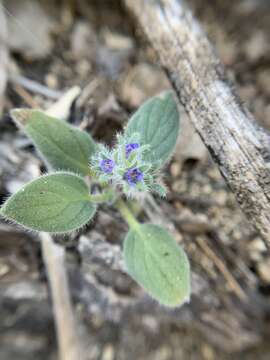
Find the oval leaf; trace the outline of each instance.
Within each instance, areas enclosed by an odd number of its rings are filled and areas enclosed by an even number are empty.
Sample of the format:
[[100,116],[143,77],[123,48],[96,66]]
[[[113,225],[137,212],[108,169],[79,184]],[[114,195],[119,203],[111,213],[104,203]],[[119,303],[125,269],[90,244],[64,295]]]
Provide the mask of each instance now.
[[43,157],[48,166],[56,170],[68,170],[83,175],[89,174],[89,159],[91,154],[95,152],[95,144],[91,137],[86,132],[82,131],[75,127],[70,125],[63,121],[49,116],[42,112],[37,110],[21,109],[16,109],[11,111],[11,115],[17,125],[23,129],[25,133],[29,136]]
[[190,269],[188,260],[186,255],[182,248],[178,246],[176,242],[166,230],[160,226],[149,224],[141,224],[129,231],[124,243],[124,257],[128,272],[140,285],[148,291],[150,295],[164,305],[172,307],[179,306],[190,299]]
[[79,228],[88,222],[94,215],[96,208],[89,200],[88,188],[83,179],[76,175],[61,172],[43,176],[27,184],[21,189],[7,200],[1,209],[0,214],[4,216],[7,220],[12,220],[21,225],[27,228],[34,230],[47,232],[60,233],[68,232]]
[[127,125],[125,133],[129,138],[134,133],[140,133],[140,145],[151,145],[150,152],[145,155],[145,160],[152,162],[157,162],[161,167],[170,157],[174,149],[178,135],[179,129],[179,115],[176,102],[172,92],[166,92],[145,102],[131,118]]

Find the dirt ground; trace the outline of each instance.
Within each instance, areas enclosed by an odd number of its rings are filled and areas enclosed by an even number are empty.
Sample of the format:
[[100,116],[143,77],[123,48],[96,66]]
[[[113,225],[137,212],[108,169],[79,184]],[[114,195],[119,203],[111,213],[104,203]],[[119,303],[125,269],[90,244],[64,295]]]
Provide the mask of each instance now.
[[[169,192],[167,200],[147,199],[139,209],[139,217],[145,221],[166,221],[189,256],[193,272],[193,292],[191,303],[173,311],[161,307],[148,297],[118,266],[122,241],[127,228],[115,209],[103,207],[93,221],[80,233],[55,240],[66,247],[71,294],[88,360],[111,360],[252,359],[268,359],[270,355],[270,257],[262,240],[244,217],[202,142],[194,131],[182,109],[182,129],[175,155],[165,171]],[[7,87],[3,97],[3,107],[0,122],[0,202],[25,183],[46,170],[30,142],[14,125],[9,116],[9,110],[15,107],[36,107],[48,109],[73,87],[79,86],[81,91],[74,90],[77,96],[63,105],[68,115],[68,121],[90,132],[96,140],[111,144],[116,131],[120,131],[130,115],[144,100],[170,87],[168,80],[158,65],[157,56],[143,38],[142,34],[118,1],[97,1],[77,0],[63,1],[9,0],[3,3],[8,32],[5,42],[10,52]],[[49,289],[38,237],[0,220],[0,359],[53,360],[57,358],[57,347]],[[270,130],[270,2],[266,0],[192,0],[191,5],[196,15],[201,21],[219,56],[228,69],[228,74],[243,102],[253,113],[260,124]],[[0,73],[8,70],[0,61]]]

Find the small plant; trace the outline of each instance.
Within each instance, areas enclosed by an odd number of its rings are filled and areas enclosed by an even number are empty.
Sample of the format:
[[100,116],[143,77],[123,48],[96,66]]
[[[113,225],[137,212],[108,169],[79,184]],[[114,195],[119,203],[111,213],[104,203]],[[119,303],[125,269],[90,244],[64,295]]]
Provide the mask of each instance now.
[[148,100],[130,119],[124,132],[117,136],[115,145],[112,149],[97,143],[86,133],[60,120],[48,116],[41,111],[24,109],[16,109],[10,112],[15,122],[28,135],[43,158],[50,172],[28,183],[3,204],[0,214],[6,219],[19,224],[28,229],[56,234],[67,233],[81,228],[93,218],[99,204],[105,203],[118,209],[128,224],[130,229],[124,241],[124,259],[128,273],[154,298],[162,304],[172,307],[180,305],[189,300],[190,292],[190,277],[189,262],[183,250],[165,229],[153,224],[141,224],[135,217],[129,205],[129,199],[135,200],[152,191],[163,198],[166,194],[166,190],[162,182],[162,168],[173,153],[179,130],[179,114],[172,92],[167,92],[159,96]]

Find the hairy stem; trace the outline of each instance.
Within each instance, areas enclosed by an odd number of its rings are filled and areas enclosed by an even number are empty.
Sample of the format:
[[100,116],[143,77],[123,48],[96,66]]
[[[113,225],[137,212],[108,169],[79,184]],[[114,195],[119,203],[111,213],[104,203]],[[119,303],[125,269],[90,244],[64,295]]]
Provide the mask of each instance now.
[[92,202],[98,203],[102,203],[110,201],[114,200],[113,199],[114,195],[111,189],[108,189],[110,190],[97,194],[89,194],[89,200]]
[[132,213],[129,208],[126,204],[122,199],[118,199],[115,204],[115,205],[123,217],[130,227],[131,228],[135,228],[139,226],[139,223]]

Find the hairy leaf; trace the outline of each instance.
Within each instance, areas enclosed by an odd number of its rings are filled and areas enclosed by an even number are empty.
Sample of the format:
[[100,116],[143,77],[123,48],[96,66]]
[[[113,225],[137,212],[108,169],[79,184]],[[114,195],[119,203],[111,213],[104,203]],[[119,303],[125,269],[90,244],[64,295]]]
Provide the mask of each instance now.
[[150,295],[162,304],[172,307],[179,306],[190,299],[190,272],[189,263],[186,254],[165,229],[159,226],[150,224],[143,224],[134,227],[128,234],[124,243],[124,258],[129,274],[144,288],[148,291]]
[[81,177],[68,173],[61,172],[43,176],[27,184],[21,189],[7,200],[1,209],[0,214],[9,220],[11,220],[27,228],[34,230],[47,232],[60,233],[68,232],[79,228],[88,222],[94,215],[96,208],[89,200],[88,188],[84,181]]
[[68,170],[83,175],[89,174],[89,159],[95,150],[95,144],[92,138],[85,132],[80,130],[75,127],[70,125],[63,121],[53,118],[38,110],[17,109],[11,111],[11,115],[14,120],[24,131],[31,139],[36,147],[44,158],[48,166],[56,170]]
[[145,154],[145,160],[149,161],[152,163],[156,163],[158,167],[162,166],[170,157],[174,149],[178,135],[179,129],[179,115],[176,103],[172,92],[166,92],[158,96],[153,98],[144,103],[134,115],[133,115],[128,123],[125,133],[129,138],[134,133],[140,133],[140,145],[145,145],[149,144],[151,146],[150,151]]

